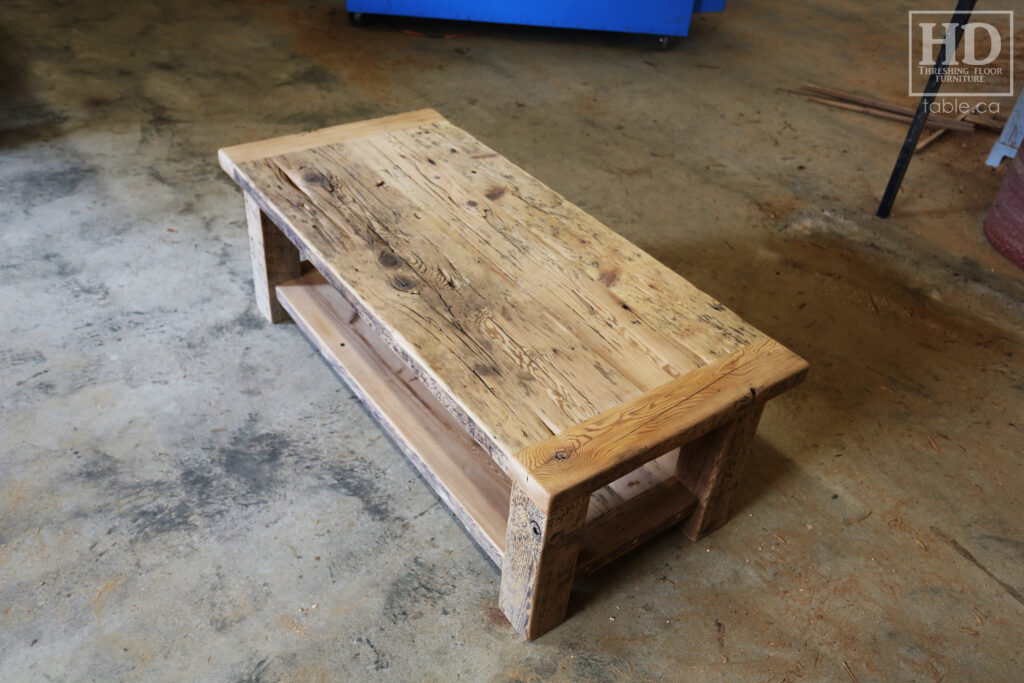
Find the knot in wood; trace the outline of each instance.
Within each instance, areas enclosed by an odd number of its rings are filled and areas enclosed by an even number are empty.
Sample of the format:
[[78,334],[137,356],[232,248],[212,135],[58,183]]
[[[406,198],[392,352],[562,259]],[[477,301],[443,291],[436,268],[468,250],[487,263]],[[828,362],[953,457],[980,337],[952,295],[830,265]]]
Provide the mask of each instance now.
[[540,526],[535,520],[531,520],[530,525],[531,530],[534,536],[538,539],[540,539],[542,534]]
[[414,283],[406,277],[402,275],[396,275],[389,280],[392,287],[400,291],[412,291],[414,288]]
[[322,174],[315,170],[308,170],[303,173],[303,180],[307,183],[317,185],[325,185],[325,179]]
[[569,459],[570,455],[567,451],[563,450],[559,450],[554,453],[554,459],[562,461]]

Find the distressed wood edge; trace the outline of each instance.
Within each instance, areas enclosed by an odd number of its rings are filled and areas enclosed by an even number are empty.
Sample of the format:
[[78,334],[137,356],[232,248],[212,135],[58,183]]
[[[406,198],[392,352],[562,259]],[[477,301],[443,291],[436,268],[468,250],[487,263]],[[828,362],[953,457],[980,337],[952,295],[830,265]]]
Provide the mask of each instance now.
[[513,484],[510,501],[506,541],[499,594],[499,607],[514,628],[527,640],[533,640],[560,624],[565,619],[574,578],[588,501],[587,497],[565,500],[547,512],[538,509],[526,493]]
[[[541,510],[546,511],[560,499],[595,491],[673,448],[689,442],[724,424],[741,410],[775,397],[802,382],[810,366],[804,359],[766,336],[717,361],[674,379],[636,398],[599,414],[549,438],[513,453],[506,471]],[[631,434],[643,427],[646,432],[644,439],[622,439],[601,426],[627,424],[632,421],[637,423]],[[722,387],[723,380],[736,376],[741,369],[747,372],[756,371],[761,375],[756,382],[741,381],[730,387]],[[658,406],[653,417],[641,422],[631,419],[630,413],[652,403]],[[605,448],[611,449],[600,461],[570,456]],[[710,399],[712,409],[694,410],[688,415],[680,415],[689,404],[696,405]],[[556,455],[570,455],[559,459]]]
[[324,256],[314,249],[306,247],[288,222],[268,200],[264,193],[255,186],[241,168],[234,168],[231,172],[231,177],[245,193],[249,194],[286,237],[296,245],[313,266],[355,310],[368,324],[383,343],[406,364],[434,397],[447,409],[452,416],[489,455],[496,464],[509,476],[510,453],[499,441],[484,428],[483,423],[453,391],[431,373],[429,368],[414,349],[403,343],[379,317],[372,307],[362,300],[350,285],[333,272]]
[[231,176],[233,167],[239,164],[282,154],[300,151],[324,145],[337,143],[345,140],[447,120],[443,116],[431,107],[373,119],[358,121],[320,129],[225,147],[218,150],[218,160],[223,170]]

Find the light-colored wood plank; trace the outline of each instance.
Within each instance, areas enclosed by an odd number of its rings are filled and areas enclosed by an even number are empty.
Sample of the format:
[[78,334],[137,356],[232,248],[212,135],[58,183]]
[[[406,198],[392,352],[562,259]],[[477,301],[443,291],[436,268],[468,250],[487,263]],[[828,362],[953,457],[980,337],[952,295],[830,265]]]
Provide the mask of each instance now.
[[447,412],[422,385],[400,359],[376,339],[375,333],[316,270],[277,287],[280,300],[315,346],[378,420],[420,473],[497,565],[501,567],[511,487],[509,480],[480,447],[455,423]]
[[[438,166],[451,165],[461,173],[471,201],[477,201],[480,215],[495,217],[487,225],[496,230],[504,223],[512,227],[535,257],[551,259],[557,269],[573,276],[581,296],[597,319],[624,311],[630,313],[629,327],[652,332],[644,340],[671,355],[686,370],[702,365],[763,336],[720,303],[493,150],[458,128],[445,123],[391,135],[439,152],[454,143],[458,153],[439,158]],[[600,283],[605,295],[596,295],[601,290],[586,285]],[[656,334],[667,340],[669,348],[658,342]],[[628,337],[623,325],[618,325],[617,332]],[[497,189],[506,191],[492,199]]]
[[687,487],[674,478],[664,480],[585,526],[576,568],[576,576],[582,576],[593,572],[691,515],[697,503],[697,499]]
[[615,480],[672,447],[683,444],[725,423],[747,406],[766,401],[802,380],[807,368],[805,361],[770,339],[762,339],[713,364],[697,369],[652,391],[515,454],[513,474],[542,510],[554,505],[562,495],[573,499],[582,492],[591,492]]
[[518,486],[513,485],[499,599],[499,606],[514,628],[529,641],[537,637],[564,621],[574,576],[581,537],[580,531],[585,519],[589,496],[563,501],[546,512],[539,510],[530,498]]
[[632,471],[591,494],[591,499],[587,515],[587,522],[590,523],[625,502],[670,479],[675,479],[676,463],[679,452],[677,448]]
[[299,276],[301,263],[299,251],[262,211],[246,192],[244,199],[250,249],[255,296],[257,307],[264,317],[273,323],[285,322],[290,318],[278,301],[274,289],[278,284]]
[[[374,187],[373,198],[339,205],[333,189],[336,181],[307,173],[310,154],[277,156],[274,163],[302,192],[303,200],[312,203],[322,218],[347,226],[378,270],[400,271],[405,283],[416,288],[409,305],[419,304],[420,312],[447,324],[437,329],[426,342],[458,349],[456,369],[462,370],[472,360],[473,366],[515,373],[517,381],[502,397],[508,410],[532,411],[549,433],[618,403],[624,395],[639,395],[639,388],[591,355],[594,351],[612,354],[609,342],[594,335],[588,344],[567,334],[562,310],[544,316],[544,299],[523,289],[524,273],[510,275],[502,271],[510,260],[488,252],[483,239],[466,240],[435,212],[421,212],[415,230],[380,216],[413,215],[426,202],[416,201],[415,184],[409,179],[400,191],[390,190],[387,183],[377,189],[379,175],[364,164],[373,152],[353,143],[349,162],[322,149],[311,152],[318,168],[345,168],[348,180],[358,187]],[[364,290],[376,300],[395,301],[394,285],[386,279],[365,283]],[[586,362],[563,361],[560,355],[574,352],[585,356]],[[380,268],[381,253],[390,267]],[[380,202],[379,206],[366,206],[369,201]],[[661,371],[659,383],[669,378]],[[422,166],[431,166],[424,156]],[[409,322],[397,319],[395,325]]]
[[627,501],[668,480],[675,479],[676,463],[680,449],[676,448],[612,482],[607,486],[618,494],[622,500]]
[[684,532],[694,541],[724,524],[731,513],[732,500],[746,462],[750,444],[756,431],[763,409],[763,402],[747,408],[728,423],[683,446],[678,461],[676,475],[683,484],[696,495],[698,502],[693,515],[684,523]]
[[218,158],[222,168],[230,175],[239,164],[280,154],[289,153],[336,143],[349,139],[367,136],[444,120],[442,116],[434,110],[428,108],[390,116],[344,124],[317,130],[251,142],[223,148],[218,151]]
[[609,486],[605,486],[591,494],[588,509],[586,520],[588,523],[602,516],[622,503],[623,499]]
[[[479,164],[478,158],[495,159],[494,164],[501,163],[492,151],[469,138],[462,138],[457,129],[445,130],[445,136],[405,132],[388,136],[388,147],[399,152],[394,163],[377,140],[354,141],[351,149],[377,167],[377,172],[399,179],[403,191],[416,205],[435,204],[449,238],[465,245],[499,274],[501,279],[516,284],[535,304],[533,315],[543,313],[560,323],[591,355],[644,391],[701,363],[698,359],[635,314],[609,291],[607,284],[568,265],[562,255],[548,245],[537,227],[552,220],[521,197],[524,192],[534,196],[540,192],[530,187],[520,188],[516,182],[540,185],[520,171],[521,178],[510,172],[497,176],[488,165]],[[442,158],[431,166],[432,176],[424,183],[419,169],[425,159]],[[455,154],[441,146],[454,142],[462,147]]]

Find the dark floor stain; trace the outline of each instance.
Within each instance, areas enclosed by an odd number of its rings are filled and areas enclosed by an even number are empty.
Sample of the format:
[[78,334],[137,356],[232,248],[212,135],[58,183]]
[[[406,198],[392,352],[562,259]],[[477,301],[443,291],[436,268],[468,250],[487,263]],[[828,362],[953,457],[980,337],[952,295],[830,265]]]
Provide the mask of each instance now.
[[979,537],[981,541],[994,543],[1006,551],[1012,553],[1018,561],[1024,562],[1024,540],[992,535],[984,535]]
[[320,65],[312,65],[290,78],[275,85],[274,87],[282,87],[298,85],[310,85],[320,88],[335,85],[338,81],[337,76],[330,70]]
[[163,478],[139,479],[122,469],[120,461],[104,453],[93,454],[75,473],[76,479],[100,488],[104,502],[99,510],[89,510],[88,514],[101,513],[115,521],[107,533],[114,534],[128,528],[131,542],[144,541],[169,532],[189,531],[232,510],[269,502],[275,489],[284,485],[280,471],[298,451],[287,436],[272,432],[256,431],[257,419],[251,414],[246,423],[230,436],[224,446],[208,448],[208,454],[179,463],[180,470]]
[[84,182],[96,172],[93,168],[82,165],[72,165],[54,169],[28,171],[5,181],[5,198],[26,211],[40,205],[48,203],[75,193]]
[[105,285],[88,283],[79,277],[82,272],[82,268],[72,263],[62,254],[55,252],[49,252],[40,257],[41,261],[52,268],[57,279],[76,297],[82,294],[102,299],[108,295],[108,290]]
[[0,147],[11,148],[21,144],[41,140],[45,141],[58,136],[61,132],[61,125],[67,121],[67,116],[59,113],[44,105],[35,103],[27,103],[19,105],[12,102],[8,102],[4,112],[3,120],[0,124]]
[[362,458],[330,463],[326,468],[330,488],[340,491],[345,495],[357,498],[368,515],[376,520],[387,522],[395,519],[389,503],[389,494],[379,483],[381,477],[378,473],[371,471],[370,465]]
[[82,103],[85,108],[90,109],[95,109],[107,106],[113,102],[110,98],[101,96],[91,96],[84,99]]
[[590,683],[611,683],[621,680],[621,671],[632,669],[628,664],[608,655],[579,652],[572,660],[575,666],[577,677]]
[[103,502],[97,506],[72,511],[70,517],[75,518],[90,518],[99,515],[111,522],[107,535],[121,534],[127,525],[130,542],[143,541],[171,531],[195,529],[194,508],[180,494],[180,490],[170,482],[157,479],[138,479],[123,470],[121,461],[105,453],[99,452],[87,457],[86,463],[74,472],[75,481],[96,487],[102,492],[99,499]]
[[116,475],[118,471],[118,461],[113,457],[106,453],[99,453],[89,459],[86,464],[77,471],[76,476],[89,481],[99,481],[108,479]]
[[[209,337],[219,338],[229,334],[235,334],[252,330],[264,330],[269,323],[256,311],[255,304],[251,302],[250,306],[230,320],[209,327]],[[202,348],[205,342],[194,340],[195,348]],[[222,245],[222,255],[226,262],[227,256]]]
[[271,680],[268,676],[269,663],[267,657],[257,661],[249,671],[237,679],[237,683],[266,683]]
[[267,327],[268,322],[252,308],[248,308],[232,321],[234,327],[240,330],[252,330],[263,329]]
[[395,624],[403,623],[409,620],[409,615],[417,606],[435,610],[440,609],[443,614],[448,614],[443,604],[445,599],[455,591],[455,586],[449,577],[441,576],[437,566],[422,561],[419,557],[414,557],[406,573],[395,580],[388,590],[385,601],[384,614],[388,620]]
[[17,352],[6,349],[0,351],[0,364],[12,367],[24,364],[38,364],[47,361],[46,356],[38,350],[28,351],[19,351]]
[[216,499],[213,494],[216,490],[217,480],[211,474],[202,472],[196,469],[188,468],[179,473],[179,481],[187,497],[194,502],[196,506],[205,511],[210,511],[211,505]]
[[258,496],[271,488],[276,481],[278,469],[282,459],[293,450],[293,445],[287,435],[271,432],[249,433],[246,428],[232,436],[228,444],[216,453],[214,460],[224,474],[238,482],[249,492]]
[[1024,605],[1024,595],[1014,587],[999,578],[986,567],[968,550],[958,542],[940,529],[932,525],[931,531],[954,549],[959,555],[973,564],[1003,588],[1010,596],[1023,605]]
[[191,507],[187,502],[182,500],[174,504],[168,503],[144,507],[131,512],[131,520],[134,526],[137,539],[148,539],[157,535],[175,531],[192,530],[196,526],[192,519],[193,511]]
[[56,385],[52,382],[40,382],[33,387],[33,390],[37,393],[49,396],[54,394],[56,389]]
[[390,656],[383,652],[368,638],[361,638],[356,638],[355,642],[365,644],[374,656],[374,669],[377,671],[383,671],[390,667],[391,663]]

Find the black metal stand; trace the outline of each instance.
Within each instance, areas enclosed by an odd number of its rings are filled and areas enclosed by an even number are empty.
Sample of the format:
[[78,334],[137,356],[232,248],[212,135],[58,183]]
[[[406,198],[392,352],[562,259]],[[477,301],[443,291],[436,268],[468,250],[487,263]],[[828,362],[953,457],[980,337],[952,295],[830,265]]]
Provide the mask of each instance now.
[[[938,53],[935,68],[930,76],[896,162],[876,215],[882,218],[888,217],[899,190],[927,118],[929,108],[942,83],[946,64],[946,44],[944,41]],[[958,0],[957,7],[950,21],[955,27],[954,52],[958,46],[964,31],[964,25],[969,22],[977,0]]]

